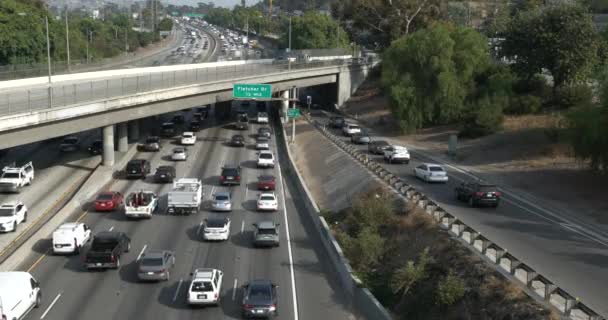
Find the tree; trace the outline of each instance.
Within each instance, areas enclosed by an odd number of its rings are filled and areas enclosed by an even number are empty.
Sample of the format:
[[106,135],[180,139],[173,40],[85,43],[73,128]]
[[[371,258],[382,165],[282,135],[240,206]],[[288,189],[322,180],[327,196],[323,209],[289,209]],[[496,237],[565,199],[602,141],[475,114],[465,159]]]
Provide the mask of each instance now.
[[520,11],[510,24],[506,33],[506,39],[502,46],[504,55],[515,61],[514,68],[519,74],[528,79],[545,69],[549,71],[553,77],[554,83],[554,93],[561,86],[574,84],[586,80],[598,58],[599,44],[598,34],[589,16],[583,8],[577,5],[561,4],[546,8],[542,10]]
[[465,293],[465,284],[464,280],[457,276],[450,270],[446,276],[439,282],[437,286],[436,299],[436,303],[441,306],[451,306],[463,297]]
[[173,27],[173,20],[169,18],[165,18],[161,20],[159,24],[158,29],[162,31],[171,31]]
[[409,260],[404,267],[397,269],[392,278],[391,287],[394,293],[401,293],[402,296],[406,296],[415,285],[428,277],[428,266],[431,261],[428,248],[425,248],[420,254],[417,262]]
[[[344,48],[348,47],[350,42],[344,29],[334,20],[330,17],[313,11],[308,11],[303,16],[292,18],[292,49],[322,49],[339,47]],[[281,43],[286,46],[288,42],[288,32],[283,32]],[[287,31],[287,27],[283,29]]]

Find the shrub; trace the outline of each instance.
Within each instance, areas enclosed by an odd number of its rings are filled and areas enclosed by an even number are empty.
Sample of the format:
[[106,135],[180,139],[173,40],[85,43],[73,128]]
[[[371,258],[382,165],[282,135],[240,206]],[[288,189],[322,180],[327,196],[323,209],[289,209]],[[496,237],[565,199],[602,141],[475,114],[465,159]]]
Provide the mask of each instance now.
[[530,79],[521,79],[515,82],[513,86],[513,91],[517,94],[531,94],[540,97],[547,96],[550,94],[551,90],[550,86],[548,85],[545,77],[541,75],[536,75]]
[[582,106],[590,104],[593,96],[591,88],[586,85],[582,84],[568,87],[561,87],[556,89],[554,97],[553,106],[559,109],[569,109],[567,108]]
[[491,98],[485,97],[476,102],[471,109],[463,128],[459,134],[460,137],[473,138],[487,135],[499,131],[502,127],[503,115],[502,111],[506,100],[504,97],[493,97]]
[[512,97],[509,102],[508,106],[505,110],[505,114],[519,115],[536,113],[540,111],[542,106],[542,101],[539,97],[529,94],[518,96]]
[[443,306],[448,306],[452,305],[458,301],[464,296],[465,290],[465,284],[464,280],[457,276],[450,270],[446,276],[439,282],[437,286],[436,299],[436,304]]

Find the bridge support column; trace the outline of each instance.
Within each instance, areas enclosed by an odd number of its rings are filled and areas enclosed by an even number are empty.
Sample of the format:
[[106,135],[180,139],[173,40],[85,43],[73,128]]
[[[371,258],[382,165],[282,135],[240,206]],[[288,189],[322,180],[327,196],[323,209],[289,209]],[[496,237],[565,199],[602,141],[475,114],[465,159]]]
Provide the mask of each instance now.
[[103,157],[102,165],[107,166],[113,166],[114,164],[114,125],[110,125],[102,128],[103,133]]
[[282,100],[281,103],[281,111],[284,117],[284,122],[287,123],[289,119],[288,118],[287,114],[289,106],[289,101],[286,99],[289,99],[289,90],[286,90],[281,92],[281,98],[285,100]]
[[139,139],[140,134],[139,121],[141,120],[137,119],[135,120],[129,121],[129,140],[131,140],[133,142],[137,142]]
[[121,152],[127,152],[128,148],[128,131],[127,122],[125,122],[117,124],[118,146],[118,151]]

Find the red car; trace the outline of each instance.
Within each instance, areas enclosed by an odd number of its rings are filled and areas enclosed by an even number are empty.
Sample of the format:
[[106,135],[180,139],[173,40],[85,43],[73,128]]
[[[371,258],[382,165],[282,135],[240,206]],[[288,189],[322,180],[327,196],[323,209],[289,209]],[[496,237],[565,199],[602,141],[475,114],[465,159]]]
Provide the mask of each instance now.
[[258,181],[257,186],[258,190],[275,190],[276,182],[275,176],[269,175],[258,176]]
[[108,191],[110,192],[103,192],[98,195],[95,201],[95,211],[112,211],[119,207],[123,202],[123,195],[118,192]]

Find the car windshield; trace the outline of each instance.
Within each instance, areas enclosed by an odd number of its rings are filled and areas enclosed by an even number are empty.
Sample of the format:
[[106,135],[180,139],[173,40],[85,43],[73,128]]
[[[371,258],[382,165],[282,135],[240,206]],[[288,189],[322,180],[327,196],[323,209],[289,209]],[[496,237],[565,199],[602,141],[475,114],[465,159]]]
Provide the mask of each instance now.
[[259,181],[264,182],[270,182],[275,180],[276,179],[272,176],[260,176],[259,179]]
[[430,171],[435,172],[441,172],[445,171],[440,167],[436,166],[430,166],[429,169]]
[[8,178],[12,179],[19,178],[19,174],[15,172],[7,172],[2,175],[3,178]]
[[266,195],[264,195],[260,197],[260,200],[265,201],[271,201],[275,200],[274,196]]
[[269,141],[268,138],[264,137],[259,137],[257,140],[257,142],[264,143]]
[[14,210],[11,208],[0,208],[0,217],[8,217],[13,216],[13,214]]
[[225,201],[229,199],[230,198],[226,195],[216,195],[215,198],[215,200],[220,201]]
[[256,300],[270,300],[271,298],[271,291],[269,287],[267,286],[255,285],[257,286],[250,286],[249,291],[249,298],[253,298]]
[[142,260],[142,266],[162,266],[163,264],[163,259],[159,257],[160,258],[148,258],[144,257]]
[[276,230],[274,229],[264,228],[266,229],[258,229],[258,234],[270,235],[274,235],[276,234]]
[[225,226],[225,222],[224,220],[216,219],[210,219],[209,221],[208,219],[206,226],[209,228],[222,228]]
[[78,139],[76,138],[65,138],[63,142],[63,143],[68,144],[73,144],[77,143]]
[[479,187],[479,191],[482,192],[495,192],[496,190],[496,186],[492,185],[482,185]]
[[183,134],[184,139],[185,138],[190,138],[194,136],[191,134]]
[[272,154],[264,153],[262,154],[260,154],[260,158],[263,159],[271,159],[273,158]]
[[105,201],[112,200],[112,195],[110,194],[100,194],[99,196],[98,194],[97,200],[100,201]]
[[173,152],[176,153],[183,153],[186,151],[183,149],[181,149],[177,148],[179,149],[174,149]]
[[213,291],[213,288],[211,282],[203,281],[196,281],[194,282],[193,282],[191,291],[196,292],[204,292]]
[[238,171],[235,169],[226,169],[224,170],[222,175],[225,176],[236,176],[238,175]]
[[141,166],[139,163],[131,163],[133,164],[128,164],[127,167],[128,170],[139,170]]

